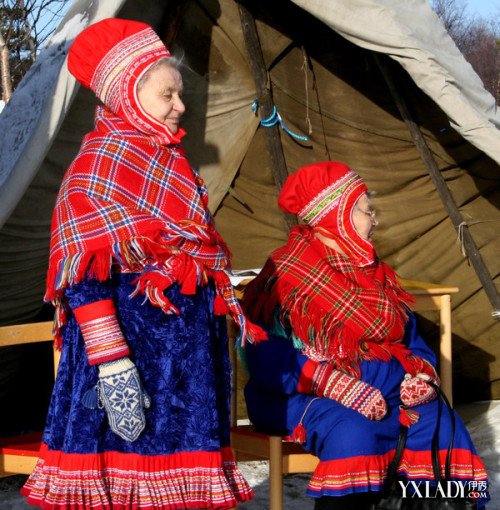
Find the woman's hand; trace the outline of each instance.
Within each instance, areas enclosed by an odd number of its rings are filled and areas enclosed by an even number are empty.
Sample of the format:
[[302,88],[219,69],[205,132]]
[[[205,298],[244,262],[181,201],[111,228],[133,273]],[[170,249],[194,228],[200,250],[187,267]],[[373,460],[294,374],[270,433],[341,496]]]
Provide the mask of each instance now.
[[400,386],[400,394],[402,403],[407,407],[411,407],[428,403],[436,398],[436,392],[428,382],[432,382],[438,386],[440,383],[439,378],[436,373],[435,377],[431,377],[429,374],[423,373],[416,374],[414,377],[407,373]]
[[355,410],[370,420],[374,420],[378,421],[384,418],[387,412],[387,405],[380,390],[362,381],[340,371],[327,364],[320,364],[316,369],[313,378],[312,388],[315,394],[335,400],[346,407]]
[[150,400],[143,390],[137,369],[132,361],[127,356],[116,360],[98,365],[99,375],[98,391],[100,404],[105,408],[111,430],[126,441],[135,441],[139,436],[145,427],[145,421],[144,408],[149,408]]

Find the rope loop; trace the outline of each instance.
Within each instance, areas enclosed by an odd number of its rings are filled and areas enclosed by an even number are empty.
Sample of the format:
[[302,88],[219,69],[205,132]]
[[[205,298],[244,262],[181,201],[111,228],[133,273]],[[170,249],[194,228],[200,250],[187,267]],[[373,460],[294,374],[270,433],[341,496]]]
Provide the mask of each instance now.
[[[274,104],[272,114],[268,118],[260,120],[260,124],[264,127],[271,127],[277,124],[279,124],[284,131],[292,137],[296,139],[304,141],[308,141],[310,139],[306,136],[297,134],[290,130],[284,123]],[[251,107],[252,112],[256,112],[260,105],[255,99]]]
[[464,240],[463,236],[464,228],[468,227],[467,221],[463,221],[458,225],[457,230],[457,243],[460,245],[461,249],[462,255],[465,259],[467,256],[467,254],[465,249]]

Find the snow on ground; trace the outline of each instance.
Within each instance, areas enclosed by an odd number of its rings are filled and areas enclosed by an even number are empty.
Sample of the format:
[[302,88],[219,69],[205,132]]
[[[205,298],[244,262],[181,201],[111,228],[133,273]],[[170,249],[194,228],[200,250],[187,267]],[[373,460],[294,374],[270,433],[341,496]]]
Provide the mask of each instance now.
[[470,433],[479,456],[485,464],[489,479],[490,487],[491,502],[487,506],[487,510],[500,510],[500,399],[495,401],[474,403],[462,406],[457,406],[457,410],[462,417]]
[[[265,510],[269,509],[269,490],[268,463],[265,461],[253,461],[239,464],[241,470],[246,479],[253,489],[255,494],[255,498],[247,503],[243,503],[238,506],[238,510]],[[314,500],[304,495],[310,476],[307,472],[303,474],[293,474],[284,476],[283,485],[283,506],[285,510],[313,510],[314,506]]]
[[[500,510],[500,400],[488,402],[482,402],[457,406],[457,410],[464,420],[471,435],[479,455],[485,463],[490,479],[490,489],[492,500],[487,506],[487,510]],[[254,490],[256,497],[252,501],[239,505],[238,510],[269,510],[269,491],[268,464],[264,461],[240,463],[240,467],[244,475]],[[284,476],[284,510],[312,510],[314,506],[312,499],[304,495],[310,474],[294,474]],[[0,510],[26,510],[34,508],[25,503],[24,498],[19,495],[19,491],[26,477],[20,475],[0,480]]]

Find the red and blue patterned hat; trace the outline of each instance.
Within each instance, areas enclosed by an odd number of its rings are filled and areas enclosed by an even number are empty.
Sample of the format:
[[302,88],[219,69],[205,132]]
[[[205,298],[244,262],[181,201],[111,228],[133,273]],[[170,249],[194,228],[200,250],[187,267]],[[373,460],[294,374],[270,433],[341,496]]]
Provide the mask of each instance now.
[[359,235],[353,223],[352,214],[354,206],[361,196],[368,191],[362,179],[348,166],[340,162],[327,161],[310,164],[300,168],[293,174],[288,177],[278,197],[278,204],[284,211],[294,214],[312,227],[331,234],[345,252],[361,266],[373,263],[375,256],[373,244]]
[[138,130],[156,138],[158,142],[163,144],[178,143],[185,133],[182,129],[175,135],[164,125],[146,113],[137,99],[137,86],[140,79],[159,59],[172,56],[153,29],[144,22],[114,18],[108,18],[91,25],[78,35],[70,48],[68,58],[68,69],[82,85],[93,90],[99,99],[114,113]]

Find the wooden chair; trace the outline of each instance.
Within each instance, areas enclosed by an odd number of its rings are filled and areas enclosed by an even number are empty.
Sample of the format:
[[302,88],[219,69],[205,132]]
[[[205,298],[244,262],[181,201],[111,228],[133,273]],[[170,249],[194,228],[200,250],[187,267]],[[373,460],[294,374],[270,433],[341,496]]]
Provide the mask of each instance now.
[[[0,476],[2,477],[14,474],[30,474],[35,467],[38,457],[38,453],[41,441],[41,432],[28,434],[4,438],[0,438]],[[20,325],[6,326],[0,327],[0,347],[43,342],[50,342],[53,340],[52,329],[52,322],[41,322]],[[60,352],[54,349],[54,370],[56,374],[60,355]]]
[[[237,425],[238,393],[238,366],[234,344],[236,336],[233,322],[228,320],[231,360],[233,368],[232,376],[231,445],[238,461],[263,460],[269,460],[270,510],[283,510],[283,474],[313,472],[319,462],[317,457],[305,451],[299,444],[285,440],[282,436],[269,435],[256,431],[253,425]],[[415,295],[416,300],[414,308],[418,312],[422,311],[437,310],[440,314],[440,341],[439,346],[440,362],[439,367],[443,390],[452,403],[452,376],[451,355],[452,351],[451,336],[451,294],[458,292],[458,288],[433,284],[411,280],[402,280],[404,288]],[[249,280],[243,282],[237,290],[237,297],[242,297],[242,289]]]
[[256,431],[253,425],[237,425],[238,399],[238,364],[235,347],[235,328],[233,322],[229,318],[228,322],[229,344],[231,363],[233,368],[231,376],[232,397],[231,402],[231,446],[238,462],[256,460],[269,460],[270,510],[283,510],[283,474],[313,472],[319,462],[317,457],[305,451],[302,446],[294,442],[285,440],[282,436],[270,435]]

